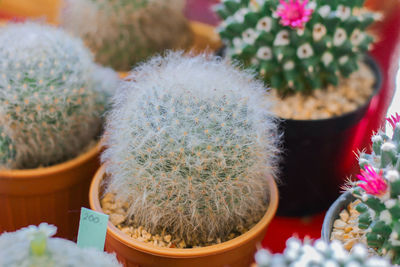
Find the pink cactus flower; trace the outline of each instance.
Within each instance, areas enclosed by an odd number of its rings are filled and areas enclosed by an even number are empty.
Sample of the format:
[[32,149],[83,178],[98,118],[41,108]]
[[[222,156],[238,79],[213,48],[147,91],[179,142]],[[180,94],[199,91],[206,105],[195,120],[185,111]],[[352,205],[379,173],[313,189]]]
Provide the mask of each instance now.
[[362,181],[363,182],[358,183],[358,186],[365,190],[367,194],[369,194],[377,196],[384,195],[387,190],[388,186],[386,182],[382,176],[384,171],[380,170],[379,174],[370,166],[365,166],[365,170],[361,170],[361,175],[357,175],[358,179]]
[[391,116],[392,117],[386,118],[386,122],[387,120],[391,125],[394,130],[396,126],[396,124],[400,122],[400,116],[397,112],[396,114]]
[[281,24],[285,26],[289,26],[293,28],[303,29],[306,23],[310,20],[313,10],[308,8],[307,9],[308,0],[288,0],[288,2],[285,0],[280,0],[280,5],[279,5],[276,13],[281,19]]

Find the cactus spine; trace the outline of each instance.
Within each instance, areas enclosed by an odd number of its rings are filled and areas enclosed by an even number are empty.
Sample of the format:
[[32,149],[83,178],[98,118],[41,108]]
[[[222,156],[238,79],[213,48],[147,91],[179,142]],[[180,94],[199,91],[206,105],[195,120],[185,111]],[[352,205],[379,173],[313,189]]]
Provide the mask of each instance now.
[[278,151],[277,147],[278,137],[275,123],[268,110],[269,103],[262,83],[253,81],[254,75],[237,70],[226,62],[208,59],[205,55],[196,57],[185,57],[178,53],[170,53],[165,58],[156,57],[134,70],[134,82],[124,82],[118,93],[106,127],[107,148],[102,158],[110,178],[108,191],[116,193],[116,199],[129,204],[129,213],[134,222],[153,232],[166,230],[171,234],[185,239],[186,244],[193,245],[196,240],[206,243],[208,238],[226,240],[227,235],[238,225],[249,227],[263,216],[267,207],[268,185],[268,176],[274,176]]
[[219,26],[218,30],[221,37],[227,45],[227,56],[242,63],[249,68],[255,69],[267,84],[285,94],[298,91],[307,93],[312,90],[324,88],[329,84],[337,85],[339,75],[347,77],[358,68],[358,62],[360,58],[368,49],[373,39],[364,31],[378,16],[362,9],[363,0],[352,1],[338,0],[325,1],[324,0],[223,0],[215,9],[223,21]]

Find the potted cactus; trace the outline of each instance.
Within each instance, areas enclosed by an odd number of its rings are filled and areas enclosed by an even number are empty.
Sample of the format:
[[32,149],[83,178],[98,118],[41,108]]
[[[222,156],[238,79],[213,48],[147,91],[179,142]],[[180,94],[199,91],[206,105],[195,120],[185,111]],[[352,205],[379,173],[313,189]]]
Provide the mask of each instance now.
[[392,266],[387,259],[375,256],[368,257],[368,251],[365,245],[357,244],[351,252],[346,251],[341,243],[337,241],[333,241],[329,243],[322,240],[317,240],[313,243],[309,240],[302,241],[294,237],[287,240],[285,249],[283,254],[271,254],[268,250],[264,249],[258,250],[255,256],[256,264],[252,267],[269,267],[310,266],[340,266],[379,267],[388,267]]
[[[376,134],[372,137],[372,154],[360,153],[359,158],[359,163],[361,170],[358,176],[358,181],[349,181],[346,186],[347,192],[333,205],[327,214],[325,219],[322,236],[326,239],[336,239],[346,243],[352,242],[352,244],[359,242],[365,243],[375,253],[389,257],[394,264],[400,264],[400,243],[399,230],[398,226],[400,205],[399,201],[400,191],[400,177],[399,172],[400,160],[398,159],[400,138],[400,115],[395,115],[388,119],[393,128],[394,132],[391,138],[381,131]],[[353,221],[347,220],[343,217],[344,213],[355,215],[357,219]],[[343,230],[349,226],[352,229],[344,235]]]
[[0,266],[15,267],[29,266],[46,267],[58,266],[61,267],[83,267],[87,266],[110,267],[118,267],[123,266],[116,260],[115,256],[89,248],[80,248],[74,243],[64,239],[51,237],[56,233],[57,229],[55,226],[42,223],[38,226],[30,225],[29,227],[23,228],[15,232],[3,233],[0,237]]
[[282,181],[280,191],[282,198],[278,213],[284,215],[304,215],[324,210],[338,196],[342,170],[337,165],[349,151],[344,150],[352,140],[348,132],[363,116],[375,91],[379,88],[379,70],[372,59],[364,57],[374,38],[366,33],[366,29],[378,16],[362,8],[364,1],[320,0],[225,0],[216,6],[216,11],[223,20],[217,29],[226,46],[225,53],[228,58],[239,61],[246,67],[255,70],[274,94],[279,103],[273,111],[283,119],[281,126],[285,132],[284,141],[285,158],[281,161]]
[[110,214],[106,245],[106,251],[115,252],[120,260],[128,265],[153,266],[247,266],[251,263],[256,243],[261,241],[277,207],[277,189],[274,180],[277,165],[279,136],[274,119],[268,108],[270,101],[261,82],[253,80],[254,75],[237,69],[226,62],[203,55],[197,56],[183,56],[181,52],[171,53],[163,57],[156,57],[134,69],[129,76],[134,81],[125,81],[118,92],[106,126],[106,149],[101,157],[104,164],[95,176],[90,189],[90,202],[93,209]]
[[73,34],[82,38],[95,55],[96,61],[104,65],[110,66],[119,71],[128,71],[138,62],[156,53],[161,52],[166,49],[187,49],[191,43],[192,36],[189,25],[183,14],[185,0],[132,0],[128,1],[122,0],[66,0],[61,22],[62,27]]
[[59,29],[34,23],[10,24],[0,29],[0,186],[0,232],[12,231],[31,224],[37,224],[45,220],[58,226],[60,230],[59,235],[72,239],[76,235],[80,206],[88,204],[87,193],[92,176],[98,167],[98,138],[101,134],[102,117],[107,99],[107,92],[111,94],[110,84],[116,84],[117,76],[112,70],[105,70],[94,64],[90,52],[85,48],[80,40],[71,37]]

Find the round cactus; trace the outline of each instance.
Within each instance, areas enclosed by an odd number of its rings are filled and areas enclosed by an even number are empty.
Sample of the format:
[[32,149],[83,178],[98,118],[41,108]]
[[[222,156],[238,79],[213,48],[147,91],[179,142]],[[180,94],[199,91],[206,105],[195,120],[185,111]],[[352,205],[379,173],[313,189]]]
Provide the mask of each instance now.
[[319,267],[324,267],[328,266],[337,267],[353,266],[362,267],[387,267],[392,266],[387,259],[381,258],[375,256],[369,257],[367,248],[360,244],[355,245],[353,249],[350,253],[345,250],[342,244],[338,241],[334,241],[330,244],[318,239],[313,245],[309,239],[303,242],[296,238],[289,238],[286,243],[287,246],[282,254],[272,254],[263,248],[256,253],[255,257],[258,267],[286,267],[293,266],[304,267],[308,266]]
[[56,28],[32,23],[24,24],[11,24],[0,29],[0,124],[2,129],[0,135],[0,167],[17,169],[51,165],[70,159],[78,154],[96,138],[99,133],[102,122],[101,115],[104,107],[97,102],[103,93],[95,88],[95,83],[93,78],[94,66],[90,52],[85,48],[80,40],[73,38]]
[[228,57],[241,61],[247,66],[256,70],[265,81],[273,88],[277,89],[283,94],[298,91],[309,92],[314,89],[324,88],[329,84],[337,85],[340,75],[347,77],[358,68],[360,58],[369,48],[373,38],[364,31],[378,16],[362,9],[363,0],[356,1],[334,0],[328,1],[320,0],[224,0],[215,9],[223,20],[218,29],[221,37],[226,43]]
[[388,119],[393,129],[393,136],[391,137],[380,131],[372,137],[372,148],[373,150],[371,154],[361,153],[359,157],[359,164],[361,168],[361,172],[358,176],[359,181],[351,182],[347,185],[349,191],[362,202],[356,206],[356,210],[360,213],[359,220],[359,228],[366,230],[366,238],[368,246],[374,248],[380,255],[386,255],[392,259],[393,263],[400,264],[400,173],[400,115],[396,115]]
[[167,229],[169,233],[184,239],[189,246],[196,240],[205,242],[210,238],[216,240],[219,236],[222,240],[238,225],[248,227],[263,216],[268,205],[268,176],[274,176],[276,167],[278,137],[275,123],[268,110],[270,103],[262,83],[253,80],[254,76],[249,73],[239,71],[225,61],[207,59],[206,56],[185,57],[180,53],[170,53],[165,58],[156,57],[135,69],[131,77],[134,81],[124,82],[115,99],[114,107],[110,115],[106,129],[107,148],[102,157],[107,172],[110,176],[108,191],[116,193],[116,199],[128,203],[129,213],[136,224],[141,225],[154,232]]
[[38,227],[34,226],[23,228],[15,232],[0,234],[0,266],[15,267],[32,267],[36,266],[45,267],[80,267],[84,266],[113,267],[119,267],[121,266],[116,259],[115,256],[89,248],[80,249],[74,242],[58,238],[51,238],[56,232],[57,228],[42,222]]
[[161,52],[165,49],[187,48],[191,40],[191,34],[187,20],[184,18],[183,11],[185,1],[179,0],[66,0],[65,9],[63,13],[62,20],[63,27],[70,32],[84,39],[86,44],[90,47],[95,54],[96,61],[104,65],[110,66],[118,70],[125,71],[129,70],[138,62],[157,52]]

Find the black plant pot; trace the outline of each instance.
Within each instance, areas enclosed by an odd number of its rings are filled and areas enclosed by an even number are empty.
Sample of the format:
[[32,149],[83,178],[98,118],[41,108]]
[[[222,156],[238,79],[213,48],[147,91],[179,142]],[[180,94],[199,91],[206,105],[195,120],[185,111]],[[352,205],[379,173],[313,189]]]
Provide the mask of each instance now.
[[[302,216],[314,214],[327,209],[331,204],[340,195],[340,188],[343,184],[344,180],[349,174],[339,172],[339,164],[342,162],[343,152],[348,144],[349,138],[351,138],[350,131],[364,116],[369,107],[372,96],[366,103],[352,112],[336,117],[318,120],[301,120],[283,119],[280,128],[284,132],[283,145],[284,153],[280,168],[281,172],[280,201],[278,215],[285,216]],[[365,62],[371,69],[375,75],[374,94],[378,92],[381,86],[381,72],[376,62],[370,57],[366,57]]]
[[339,215],[342,210],[346,209],[349,204],[355,200],[355,197],[349,192],[345,192],[347,193],[342,194],[331,206],[327,212],[324,219],[321,232],[321,239],[325,241],[329,242],[333,228],[334,221],[339,218]]

